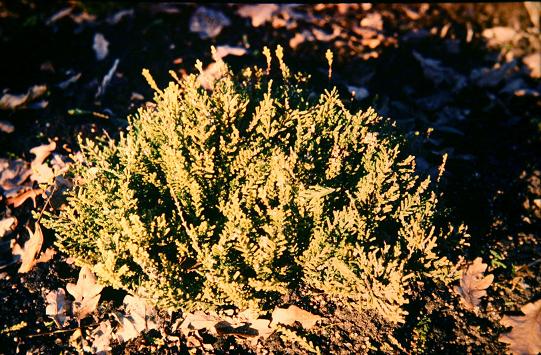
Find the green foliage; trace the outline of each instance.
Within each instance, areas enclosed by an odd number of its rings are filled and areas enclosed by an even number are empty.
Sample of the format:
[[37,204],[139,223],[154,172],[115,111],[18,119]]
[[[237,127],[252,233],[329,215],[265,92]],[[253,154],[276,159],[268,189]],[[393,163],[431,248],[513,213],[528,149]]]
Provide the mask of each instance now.
[[234,76],[223,62],[217,61],[221,74],[210,92],[203,89],[196,74],[172,83],[164,90],[158,89],[148,72],[144,73],[155,92],[155,108],[141,108],[119,140],[105,139],[80,142],[85,158],[71,169],[76,185],[69,193],[69,205],[58,214],[47,214],[42,224],[56,231],[59,248],[75,258],[77,264],[90,266],[103,284],[137,293],[165,308],[187,310],[218,310],[226,307],[251,308],[264,312],[280,302],[281,297],[304,285],[314,292],[348,301],[353,307],[376,310],[388,321],[402,322],[413,283],[424,279],[447,282],[454,274],[455,268],[438,250],[438,243],[448,236],[432,224],[436,209],[436,194],[430,190],[430,178],[421,179],[416,175],[414,157],[401,153],[401,140],[388,120],[384,120],[371,109],[364,112],[351,113],[340,100],[336,88],[317,97],[308,89],[308,77],[290,73],[279,49],[277,75],[269,69],[246,68],[240,76]]

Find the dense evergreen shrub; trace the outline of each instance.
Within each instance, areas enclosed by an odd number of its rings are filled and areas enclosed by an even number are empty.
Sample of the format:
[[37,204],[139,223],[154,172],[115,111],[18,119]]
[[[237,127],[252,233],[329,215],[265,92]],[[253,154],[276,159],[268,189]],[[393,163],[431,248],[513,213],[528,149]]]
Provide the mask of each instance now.
[[45,215],[44,226],[56,230],[58,247],[76,260],[77,264],[91,267],[103,284],[143,295],[163,308],[189,310],[221,309],[233,306],[239,309],[251,308],[264,312],[280,302],[282,296],[302,287],[312,292],[347,301],[352,307],[375,310],[390,322],[402,322],[412,283],[421,280],[449,281],[454,274],[453,264],[438,251],[438,244],[448,236],[433,224],[437,201],[428,178],[422,179],[415,172],[415,158],[401,152],[404,143],[390,122],[381,118],[373,110],[351,113],[342,102],[335,88],[317,97],[308,88],[308,76],[290,73],[278,48],[278,67],[271,70],[270,52],[266,51],[269,69],[247,68],[236,77],[220,59],[217,64],[221,75],[210,90],[202,89],[199,76],[192,74],[160,91],[148,73],[144,73],[155,92],[155,107],[142,108],[130,120],[128,130],[116,141],[106,138],[81,142],[84,159],[74,165],[71,171],[75,184],[69,193],[68,205],[62,211]]

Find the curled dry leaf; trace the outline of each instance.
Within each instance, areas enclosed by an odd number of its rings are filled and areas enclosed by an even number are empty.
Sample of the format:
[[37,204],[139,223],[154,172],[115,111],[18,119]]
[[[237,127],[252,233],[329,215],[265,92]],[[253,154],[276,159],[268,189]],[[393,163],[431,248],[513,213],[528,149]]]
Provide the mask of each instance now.
[[79,321],[84,318],[95,310],[99,301],[101,292],[104,287],[96,283],[96,279],[93,273],[88,267],[85,266],[81,268],[78,279],[77,284],[68,283],[66,287],[67,290],[75,299],[73,303],[73,312]]
[[46,314],[52,318],[55,322],[58,327],[63,327],[66,321],[70,317],[66,314],[69,306],[69,302],[66,298],[64,289],[60,288],[58,290],[54,290],[50,292],[46,295],[46,304],[47,302],[46,310]]
[[511,331],[500,336],[499,340],[509,344],[509,349],[512,354],[519,355],[534,355],[541,352],[541,300],[531,303],[529,303],[521,307],[521,310],[524,314],[524,316],[504,316],[500,322],[503,325],[507,327],[512,327]]
[[296,322],[299,322],[307,330],[312,328],[322,317],[313,314],[298,307],[292,304],[289,308],[280,308],[276,307],[272,314],[272,322],[270,325],[272,328],[278,324],[288,325],[292,325]]
[[240,6],[237,12],[239,16],[246,18],[251,18],[252,26],[258,27],[266,22],[271,20],[275,13],[279,11],[281,7],[276,4],[258,4],[256,5],[246,5]]
[[12,239],[12,254],[20,258],[21,265],[18,271],[20,273],[25,273],[30,271],[37,262],[36,258],[42,246],[43,242],[43,234],[41,229],[38,223],[36,223],[34,232],[32,232],[30,228],[26,227],[30,236],[22,248]]
[[204,7],[205,6],[200,6],[192,15],[190,19],[190,31],[198,34],[201,39],[214,38],[221,32],[223,28],[231,24],[230,19],[221,12],[219,11]]
[[4,236],[14,229],[11,227],[17,224],[17,219],[14,217],[10,217],[0,220],[0,238],[4,237]]
[[481,298],[486,295],[486,290],[493,281],[494,275],[490,274],[484,277],[484,273],[486,270],[488,265],[482,262],[482,258],[478,257],[473,262],[462,275],[460,282],[460,286],[455,286],[455,291],[459,294],[464,305],[469,309],[473,309],[479,305]]

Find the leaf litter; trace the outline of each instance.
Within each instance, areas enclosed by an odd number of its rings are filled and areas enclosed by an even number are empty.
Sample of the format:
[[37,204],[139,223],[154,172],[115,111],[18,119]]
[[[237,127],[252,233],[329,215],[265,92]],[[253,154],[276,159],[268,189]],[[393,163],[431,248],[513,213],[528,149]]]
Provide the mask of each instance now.
[[38,263],[48,262],[54,254],[53,249],[47,249],[38,259],[37,257],[40,252],[43,242],[43,234],[38,222],[36,223],[34,233],[27,225],[27,229],[30,237],[21,248],[21,246],[13,240],[11,241],[12,253],[21,263],[21,265],[18,270],[18,273],[27,273]]
[[65,290],[61,288],[51,291],[46,295],[46,314],[52,318],[56,322],[57,327],[62,328],[70,317],[68,313],[70,309],[70,302],[66,298]]
[[487,294],[486,290],[492,283],[495,275],[491,274],[485,276],[484,274],[488,266],[482,262],[482,258],[478,257],[473,262],[463,273],[460,279],[460,286],[455,286],[455,290],[461,297],[462,303],[469,309],[474,309],[478,307],[482,298]]
[[500,322],[503,325],[507,327],[512,327],[511,331],[500,336],[499,340],[508,344],[510,352],[515,355],[534,355],[541,352],[541,300],[526,304],[520,308],[524,316],[504,316]]
[[79,321],[91,314],[97,307],[100,298],[100,294],[103,288],[104,287],[96,282],[96,277],[88,267],[83,266],[80,271],[77,283],[76,284],[68,283],[66,287],[67,291],[74,297],[73,308],[73,313]]
[[228,27],[231,23],[230,19],[220,11],[209,8],[200,5],[195,12],[191,15],[189,26],[191,32],[198,34],[201,39],[213,38],[219,35],[224,27]]

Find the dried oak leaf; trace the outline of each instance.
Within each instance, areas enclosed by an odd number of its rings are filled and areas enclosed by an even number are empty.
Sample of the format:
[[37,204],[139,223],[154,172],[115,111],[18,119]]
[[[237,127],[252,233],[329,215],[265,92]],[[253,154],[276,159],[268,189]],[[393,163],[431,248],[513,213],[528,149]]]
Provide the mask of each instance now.
[[15,209],[16,208],[22,205],[26,200],[30,198],[33,202],[34,207],[36,207],[36,198],[41,195],[44,191],[44,190],[39,188],[37,189],[31,189],[18,194],[14,196],[8,197],[7,202],[8,205],[12,205]]
[[271,327],[275,326],[279,323],[285,325],[292,325],[298,321],[307,330],[312,328],[322,317],[313,314],[298,307],[292,304],[289,308],[280,308],[276,307],[272,314],[272,321],[270,325]]
[[103,288],[103,286],[96,283],[96,279],[93,273],[88,267],[85,266],[81,268],[78,279],[77,284],[68,283],[66,287],[67,290],[75,299],[73,303],[73,312],[79,321],[87,316],[95,310],[99,301],[101,292]]
[[14,160],[0,159],[0,186],[4,191],[4,196],[9,198],[17,194],[19,191],[24,189],[24,186],[21,186],[24,182],[31,174],[31,170],[28,166],[29,164],[22,160]]
[[190,31],[198,34],[201,39],[214,38],[221,32],[223,28],[230,25],[231,21],[226,15],[219,11],[201,6],[200,5],[190,18]]
[[252,26],[258,27],[266,22],[271,20],[275,14],[280,10],[280,6],[276,4],[258,4],[256,5],[244,5],[240,6],[237,12],[239,16],[246,18],[251,18]]
[[66,300],[65,293],[64,289],[60,288],[58,290],[54,290],[50,292],[46,295],[46,304],[47,302],[46,310],[46,314],[50,316],[55,322],[58,327],[63,327],[66,321],[70,317],[67,315],[67,311],[70,301]]
[[56,143],[50,139],[49,144],[42,145],[32,148],[30,151],[31,154],[35,155],[35,157],[31,163],[31,168],[32,174],[29,178],[33,181],[37,181],[39,183],[44,183],[51,184],[54,179],[55,174],[51,168],[48,164],[44,164],[45,159],[56,149]]
[[184,335],[188,335],[189,331],[196,330],[207,329],[213,331],[214,329],[214,325],[223,320],[216,315],[210,315],[205,313],[201,311],[197,311],[193,313],[188,313],[180,326],[180,330]]
[[16,225],[17,221],[18,220],[14,217],[9,217],[1,220],[0,221],[0,239],[14,229],[11,226]]
[[461,296],[461,300],[466,307],[470,309],[473,309],[479,305],[481,298],[486,295],[486,290],[493,281],[494,275],[491,274],[484,276],[484,272],[486,271],[488,265],[482,262],[482,258],[478,257],[473,262],[462,275],[460,282],[460,286],[455,286],[455,291]]
[[156,322],[156,310],[147,304],[145,300],[136,296],[127,295],[124,299],[124,303],[127,314],[122,314],[115,311],[114,315],[120,324],[120,326],[116,333],[116,337],[122,342],[130,340],[137,337],[141,332],[159,328]]
[[521,307],[521,310],[524,314],[524,316],[504,316],[500,322],[503,325],[507,327],[512,327],[511,331],[500,336],[499,340],[509,344],[509,349],[512,354],[519,355],[534,355],[541,352],[541,300],[531,303],[529,303]]
[[92,331],[91,335],[93,339],[91,347],[92,354],[105,354],[113,349],[110,345],[112,338],[113,333],[111,324],[109,320],[102,322]]
[[18,95],[8,94],[4,94],[0,99],[0,109],[5,110],[14,110],[20,107],[23,107],[30,102],[38,98],[47,92],[47,86],[43,85],[35,85],[28,89],[27,93]]
[[22,263],[18,271],[20,273],[24,273],[29,272],[38,261],[36,258],[42,246],[43,242],[43,234],[41,229],[38,223],[36,223],[34,232],[31,231],[29,227],[26,227],[30,236],[22,248],[19,244],[15,243],[15,240],[12,240],[12,254],[20,259]]

